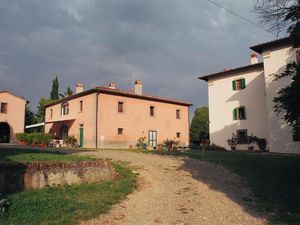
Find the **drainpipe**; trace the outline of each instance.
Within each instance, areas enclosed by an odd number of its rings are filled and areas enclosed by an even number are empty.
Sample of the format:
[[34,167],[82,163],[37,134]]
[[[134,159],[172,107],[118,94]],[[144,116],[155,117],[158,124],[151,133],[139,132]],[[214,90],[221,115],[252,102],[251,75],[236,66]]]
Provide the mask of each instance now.
[[95,146],[97,150],[98,146],[98,102],[99,90],[97,90],[96,97],[96,119],[95,117],[96,125],[95,136],[96,140],[95,141]]

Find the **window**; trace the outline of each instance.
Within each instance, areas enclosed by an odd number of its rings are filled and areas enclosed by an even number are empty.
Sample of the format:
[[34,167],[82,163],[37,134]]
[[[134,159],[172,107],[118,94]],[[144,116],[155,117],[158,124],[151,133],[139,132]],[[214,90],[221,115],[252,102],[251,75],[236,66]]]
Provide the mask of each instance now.
[[79,104],[79,111],[82,112],[83,110],[83,101],[80,101]]
[[7,113],[7,108],[8,104],[6,103],[1,103],[0,108],[1,106],[0,111],[2,113]]
[[237,130],[237,134],[238,144],[246,144],[247,142],[247,129],[239,129],[241,130]]
[[180,119],[180,110],[177,109],[176,112],[176,119]]
[[54,117],[53,116],[53,109],[50,109],[50,118]]
[[237,107],[239,108],[235,108],[233,111],[233,120],[245,120],[246,118],[245,107]]
[[123,128],[118,128],[118,135],[123,135]]
[[155,116],[155,107],[154,106],[150,106],[150,116]]
[[118,112],[123,113],[124,111],[124,102],[118,102]]
[[149,146],[153,147],[155,149],[157,145],[157,132],[155,131],[149,131],[149,139],[148,137],[149,142]]
[[181,133],[179,132],[177,132],[176,135],[177,138],[180,138],[181,137]]
[[246,88],[246,84],[245,79],[239,79],[237,80],[233,80],[232,82],[232,86],[233,90],[241,90]]
[[68,115],[69,113],[69,104],[67,103],[63,103],[61,106],[61,115]]

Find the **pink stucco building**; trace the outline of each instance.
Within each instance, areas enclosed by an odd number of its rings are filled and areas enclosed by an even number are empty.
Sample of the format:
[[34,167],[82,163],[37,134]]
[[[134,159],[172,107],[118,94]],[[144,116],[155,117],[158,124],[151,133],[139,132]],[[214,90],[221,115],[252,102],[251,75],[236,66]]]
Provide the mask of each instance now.
[[26,103],[27,101],[22,97],[16,95],[8,91],[0,91],[0,143],[7,143],[14,142],[16,141],[15,136],[16,133],[19,133],[24,132],[25,118],[25,109]]
[[186,102],[142,94],[142,82],[136,80],[133,91],[118,90],[113,82],[107,87],[97,87],[84,91],[81,83],[77,84],[76,90],[76,94],[56,101],[46,105],[45,122],[45,132],[49,132],[58,138],[63,139],[68,135],[74,135],[77,139],[79,145],[83,147],[102,148],[123,148],[134,147],[140,137],[146,137],[149,145],[154,148],[160,143],[167,139],[176,139],[183,145],[189,145],[189,107],[191,104]]

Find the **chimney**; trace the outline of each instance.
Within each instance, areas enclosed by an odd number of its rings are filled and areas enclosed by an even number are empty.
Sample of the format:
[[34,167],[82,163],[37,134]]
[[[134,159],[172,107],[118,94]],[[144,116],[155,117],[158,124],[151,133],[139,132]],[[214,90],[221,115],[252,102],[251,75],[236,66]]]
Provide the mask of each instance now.
[[109,82],[108,88],[111,89],[116,89],[116,84],[112,82],[110,84]]
[[140,80],[136,80],[134,86],[134,94],[141,95],[142,95],[142,87],[143,85],[141,81]]
[[75,90],[76,94],[80,93],[84,91],[83,84],[80,82],[79,81],[76,85],[76,92]]
[[252,53],[251,56],[251,64],[255,64],[258,63],[258,59],[256,54],[254,53]]

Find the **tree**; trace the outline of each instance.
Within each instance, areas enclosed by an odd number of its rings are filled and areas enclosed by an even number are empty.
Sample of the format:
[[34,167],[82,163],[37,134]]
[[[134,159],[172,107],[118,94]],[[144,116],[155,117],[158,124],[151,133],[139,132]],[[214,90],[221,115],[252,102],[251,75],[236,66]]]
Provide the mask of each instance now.
[[28,105],[28,103],[25,108],[25,126],[29,125],[34,124],[36,123],[36,119],[35,115],[30,109]]
[[69,96],[73,95],[73,92],[69,86],[67,87],[67,91],[62,94],[59,94],[59,96],[63,98]]
[[[262,22],[269,25],[270,29],[277,30],[277,33],[281,31],[286,30],[290,36],[294,49],[300,45],[300,0],[256,0],[256,9],[260,14],[261,19],[262,17]],[[283,115],[283,119],[292,127],[294,136],[300,139],[300,90],[300,62],[296,60],[288,63],[283,73],[275,75],[275,81],[283,78],[290,77],[291,83],[278,91],[278,97],[275,97],[273,101],[275,104],[274,108],[277,113]],[[298,51],[296,58],[300,59],[300,54]]]
[[59,99],[59,86],[58,77],[56,76],[57,77],[53,80],[52,81],[52,88],[50,94],[50,99],[55,100]]
[[196,144],[200,144],[203,140],[208,140],[209,138],[209,120],[208,107],[200,107],[195,110],[194,116],[191,123],[190,130],[190,141]]
[[37,107],[36,120],[37,123],[41,123],[44,122],[45,116],[45,110],[44,105],[45,105],[53,101],[52,99],[44,98],[46,97],[41,97],[40,99]]

